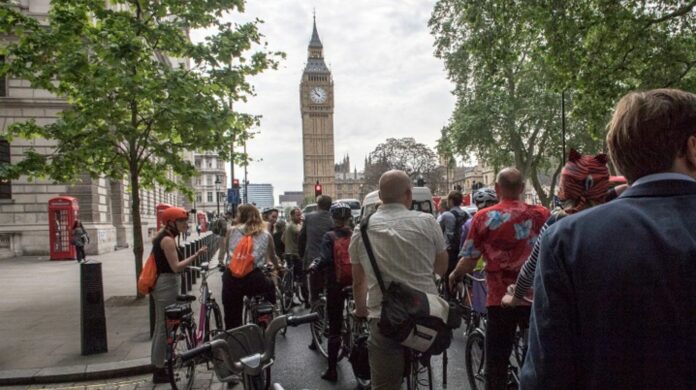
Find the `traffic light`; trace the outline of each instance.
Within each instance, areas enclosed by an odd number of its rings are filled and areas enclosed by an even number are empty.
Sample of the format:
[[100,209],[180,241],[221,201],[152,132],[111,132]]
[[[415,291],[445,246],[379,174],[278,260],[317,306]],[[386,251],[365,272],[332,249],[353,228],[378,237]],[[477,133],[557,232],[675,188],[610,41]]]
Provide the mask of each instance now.
[[315,197],[322,195],[322,185],[317,181],[314,188],[315,190]]
[[239,179],[233,179],[232,183],[232,187],[237,189],[240,188],[240,184]]

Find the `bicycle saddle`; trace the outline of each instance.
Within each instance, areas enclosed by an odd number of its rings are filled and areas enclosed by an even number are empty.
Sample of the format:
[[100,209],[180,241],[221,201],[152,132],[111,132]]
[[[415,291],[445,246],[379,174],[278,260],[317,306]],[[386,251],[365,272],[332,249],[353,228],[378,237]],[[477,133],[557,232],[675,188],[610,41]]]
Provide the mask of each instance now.
[[343,294],[348,294],[352,295],[353,291],[353,287],[351,286],[347,286],[342,289]]
[[176,300],[179,302],[192,302],[196,300],[196,297],[192,295],[178,295]]

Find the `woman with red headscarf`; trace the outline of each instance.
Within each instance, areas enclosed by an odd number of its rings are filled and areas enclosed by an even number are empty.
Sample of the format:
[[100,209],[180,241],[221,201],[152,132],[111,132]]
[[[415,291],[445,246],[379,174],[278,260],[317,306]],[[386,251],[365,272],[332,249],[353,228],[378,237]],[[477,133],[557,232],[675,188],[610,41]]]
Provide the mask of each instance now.
[[576,150],[570,150],[569,160],[562,169],[558,196],[562,205],[552,211],[552,215],[541,229],[536,241],[532,252],[519,273],[514,289],[514,293],[505,295],[500,303],[504,306],[516,306],[520,304],[532,285],[538,257],[541,239],[548,227],[565,216],[576,213],[602,203],[606,201],[609,188],[609,171],[607,167],[607,158],[606,154],[590,155],[580,155]]

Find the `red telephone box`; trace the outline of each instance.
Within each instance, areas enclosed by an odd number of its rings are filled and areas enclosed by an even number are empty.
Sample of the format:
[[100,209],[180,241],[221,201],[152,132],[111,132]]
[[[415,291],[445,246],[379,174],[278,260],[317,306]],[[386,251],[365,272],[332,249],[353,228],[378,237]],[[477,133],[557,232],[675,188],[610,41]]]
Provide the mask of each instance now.
[[76,252],[75,247],[71,245],[72,233],[72,227],[79,214],[79,204],[77,198],[66,196],[51,198],[48,203],[49,221],[50,260],[68,260],[76,258]]
[[157,230],[158,232],[161,228],[163,224],[161,220],[161,215],[163,211],[174,206],[165,203],[161,203],[156,205],[156,216]]
[[201,232],[207,232],[208,230],[208,223],[207,218],[205,212],[201,212],[203,211],[197,213],[197,221]]

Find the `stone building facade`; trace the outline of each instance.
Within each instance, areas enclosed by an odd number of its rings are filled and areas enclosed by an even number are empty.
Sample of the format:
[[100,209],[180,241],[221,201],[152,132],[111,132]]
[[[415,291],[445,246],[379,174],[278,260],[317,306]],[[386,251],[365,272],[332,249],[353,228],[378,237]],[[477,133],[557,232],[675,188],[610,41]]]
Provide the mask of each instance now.
[[[81,219],[91,239],[86,251],[88,255],[112,251],[116,248],[132,246],[133,234],[130,193],[127,180],[112,180],[104,177],[93,179],[85,175],[76,184],[56,183],[49,180],[37,179],[30,180],[26,177],[0,183],[0,259],[25,255],[49,255],[49,228],[48,201],[53,197],[66,195],[78,198]],[[31,88],[29,81],[5,77],[0,84],[0,161],[19,162],[30,147],[39,152],[50,153],[55,145],[55,141],[43,139],[14,139],[10,142],[4,136],[12,123],[33,120],[40,126],[55,122],[59,113],[69,106],[66,102],[45,90]],[[156,185],[153,189],[140,191],[143,237],[146,239],[154,234],[156,228],[155,207],[159,202],[190,207],[181,194],[168,192]],[[40,21],[46,20],[51,0],[19,0],[12,3],[22,11]],[[185,156],[193,162],[193,154]],[[175,59],[164,59],[176,63]]]
[[227,180],[227,176],[225,168],[225,162],[215,153],[207,152],[209,153],[194,153],[194,163],[196,168],[200,175],[193,179],[194,187],[196,191],[194,207],[199,211],[203,211],[209,213],[217,213],[219,208],[220,214],[226,210],[226,202],[227,198],[226,194]]

